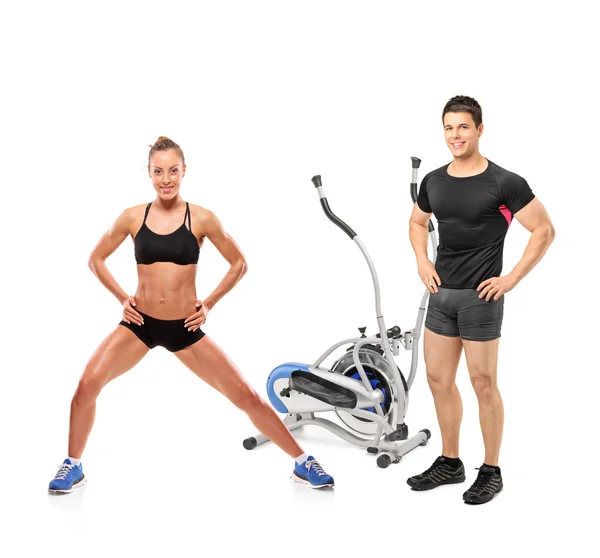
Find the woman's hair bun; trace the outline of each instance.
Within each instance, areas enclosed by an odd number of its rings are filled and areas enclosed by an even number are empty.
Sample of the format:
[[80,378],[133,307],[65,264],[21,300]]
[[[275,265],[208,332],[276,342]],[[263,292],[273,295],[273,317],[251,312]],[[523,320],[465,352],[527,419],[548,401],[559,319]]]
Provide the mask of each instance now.
[[165,136],[159,136],[153,145],[149,145],[150,149],[149,156],[149,165],[151,158],[152,154],[157,151],[164,151],[169,149],[173,149],[177,150],[180,157],[182,158],[183,164],[185,164],[185,160],[183,152],[180,146],[175,142],[169,138]]

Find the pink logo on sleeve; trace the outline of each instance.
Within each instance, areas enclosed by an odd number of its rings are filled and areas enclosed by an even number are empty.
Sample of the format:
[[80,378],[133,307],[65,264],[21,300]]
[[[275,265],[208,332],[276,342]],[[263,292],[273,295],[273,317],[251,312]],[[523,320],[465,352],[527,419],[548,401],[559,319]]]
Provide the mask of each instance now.
[[508,225],[509,226],[510,226],[512,219],[512,215],[509,209],[503,204],[498,208],[503,215],[507,221]]

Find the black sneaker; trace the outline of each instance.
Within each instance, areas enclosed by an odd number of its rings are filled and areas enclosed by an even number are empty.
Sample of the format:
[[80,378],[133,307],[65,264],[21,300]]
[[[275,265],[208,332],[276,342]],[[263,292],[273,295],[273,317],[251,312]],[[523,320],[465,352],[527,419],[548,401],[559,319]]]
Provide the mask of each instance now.
[[478,477],[474,483],[463,495],[463,500],[469,504],[482,504],[491,501],[495,495],[503,489],[503,483],[501,474],[497,473],[495,468],[484,464],[479,469]]
[[440,456],[435,461],[432,466],[421,474],[407,479],[407,483],[413,490],[420,491],[429,490],[444,484],[452,484],[464,482],[466,477],[462,460],[457,467],[451,467],[447,462],[446,457]]

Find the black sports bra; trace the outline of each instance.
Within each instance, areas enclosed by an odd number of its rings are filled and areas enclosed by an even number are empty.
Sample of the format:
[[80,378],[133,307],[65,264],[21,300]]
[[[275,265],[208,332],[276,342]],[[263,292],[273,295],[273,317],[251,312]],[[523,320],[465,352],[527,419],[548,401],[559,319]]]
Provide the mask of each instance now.
[[[169,262],[181,265],[197,264],[200,250],[197,239],[191,231],[191,218],[189,205],[186,201],[186,211],[182,225],[176,230],[169,234],[159,234],[152,231],[145,223],[152,203],[148,203],[145,213],[144,220],[134,240],[135,257],[138,264],[151,264],[157,262]],[[186,218],[189,222],[186,228]]]

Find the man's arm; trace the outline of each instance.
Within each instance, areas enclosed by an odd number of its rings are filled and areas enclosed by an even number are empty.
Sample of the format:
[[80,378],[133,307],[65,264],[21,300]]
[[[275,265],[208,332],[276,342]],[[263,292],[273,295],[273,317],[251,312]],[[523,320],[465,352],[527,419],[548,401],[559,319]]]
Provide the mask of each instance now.
[[522,257],[510,273],[519,283],[534,267],[542,258],[555,237],[555,230],[547,212],[542,203],[536,197],[532,201],[513,216],[532,234]]
[[493,277],[482,282],[476,289],[480,291],[479,298],[484,298],[488,301],[493,297],[494,301],[514,288],[533,268],[542,258],[555,237],[555,230],[543,205],[538,199],[535,198],[515,214],[515,218],[528,230],[532,233],[529,241],[522,257],[509,274],[499,277]]
[[429,220],[432,214],[422,211],[419,207],[415,202],[409,223],[409,238],[416,257],[419,276],[427,288],[432,293],[437,293],[440,285],[441,281],[433,263],[428,257],[427,247],[429,234],[428,229]]

